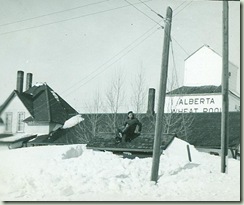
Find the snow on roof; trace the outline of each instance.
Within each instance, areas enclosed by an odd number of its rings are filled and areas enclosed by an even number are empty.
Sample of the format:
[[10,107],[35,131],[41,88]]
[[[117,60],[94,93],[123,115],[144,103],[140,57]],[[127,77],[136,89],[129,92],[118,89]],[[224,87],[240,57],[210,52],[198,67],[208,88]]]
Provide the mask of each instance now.
[[78,124],[85,119],[83,118],[82,118],[81,114],[77,114],[79,115],[74,116],[69,119],[65,121],[63,126],[62,129],[65,129],[70,128]]
[[52,90],[51,91],[52,95],[54,96],[57,101],[59,101],[59,98],[57,94]]
[[38,87],[41,86],[45,85],[45,83],[39,82],[37,82],[34,86]]

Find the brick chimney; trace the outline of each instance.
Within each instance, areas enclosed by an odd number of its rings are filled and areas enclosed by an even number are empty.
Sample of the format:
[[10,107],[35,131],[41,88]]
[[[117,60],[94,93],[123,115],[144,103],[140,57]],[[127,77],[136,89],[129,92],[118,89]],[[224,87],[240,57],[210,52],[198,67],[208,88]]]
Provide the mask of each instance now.
[[19,70],[17,73],[17,79],[16,90],[20,93],[24,92],[23,91],[23,87],[24,77],[24,72]]
[[32,86],[32,82],[33,74],[31,73],[27,73],[26,78],[26,90],[30,89]]
[[155,103],[155,89],[153,88],[149,88],[148,101],[148,105],[147,114],[154,115],[155,113],[154,109]]

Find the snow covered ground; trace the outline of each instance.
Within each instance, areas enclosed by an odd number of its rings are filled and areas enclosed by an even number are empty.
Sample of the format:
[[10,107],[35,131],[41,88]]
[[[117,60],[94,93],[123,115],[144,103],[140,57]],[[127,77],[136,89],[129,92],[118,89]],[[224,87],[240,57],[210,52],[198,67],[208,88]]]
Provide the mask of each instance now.
[[126,159],[108,152],[100,152],[86,149],[85,145],[45,146],[24,148],[12,150],[0,150],[0,200],[3,201],[240,201],[240,160],[228,159],[228,174],[224,174],[220,172],[221,162],[220,157],[198,152],[193,146],[190,146],[192,161],[189,163],[186,148],[186,143],[176,138],[160,158],[159,177],[158,183],[156,184],[150,180],[152,162],[152,158],[136,159]]

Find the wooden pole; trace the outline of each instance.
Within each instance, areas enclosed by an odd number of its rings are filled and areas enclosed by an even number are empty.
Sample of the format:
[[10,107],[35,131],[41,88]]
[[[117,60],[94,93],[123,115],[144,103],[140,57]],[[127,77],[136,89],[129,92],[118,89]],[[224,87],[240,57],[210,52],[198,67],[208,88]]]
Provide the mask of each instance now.
[[227,165],[228,151],[228,137],[229,125],[228,123],[229,119],[228,114],[229,116],[229,98],[228,100],[229,84],[228,82],[229,78],[229,71],[228,64],[229,66],[228,53],[228,1],[223,1],[223,48],[222,53],[223,51],[222,60],[222,105],[221,126],[221,171],[222,173],[226,173],[227,169]]
[[188,144],[187,147],[188,158],[190,162],[192,161],[191,156],[190,150],[190,146]]
[[156,123],[154,141],[153,154],[153,158],[151,174],[151,181],[153,181],[157,182],[158,178],[158,173],[160,157],[161,136],[163,132],[163,127],[164,107],[165,103],[166,87],[167,83],[168,65],[169,54],[170,36],[171,29],[172,9],[169,7],[167,7],[166,19],[164,31],[164,44],[162,57],[161,74],[160,78],[159,97],[157,110],[156,117]]

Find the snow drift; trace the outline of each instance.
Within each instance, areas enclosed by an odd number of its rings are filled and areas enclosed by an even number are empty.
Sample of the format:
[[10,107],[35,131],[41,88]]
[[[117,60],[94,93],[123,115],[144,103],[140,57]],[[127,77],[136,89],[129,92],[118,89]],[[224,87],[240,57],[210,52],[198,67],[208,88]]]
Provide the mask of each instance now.
[[178,139],[176,137],[166,151],[161,155],[160,162],[158,183],[156,184],[150,180],[152,158],[136,159],[127,159],[109,152],[101,152],[86,149],[86,145],[45,146],[24,148],[13,150],[6,150],[0,151],[0,199],[4,201],[240,201],[240,161],[232,159],[228,159],[229,165],[229,174],[222,174],[220,171],[220,157],[198,152],[192,145],[190,148],[193,162],[189,162],[186,150],[187,143]]

